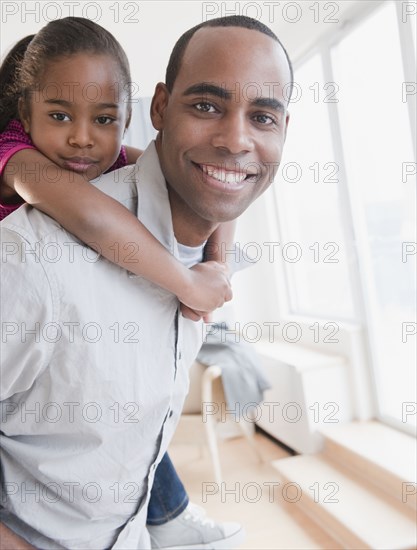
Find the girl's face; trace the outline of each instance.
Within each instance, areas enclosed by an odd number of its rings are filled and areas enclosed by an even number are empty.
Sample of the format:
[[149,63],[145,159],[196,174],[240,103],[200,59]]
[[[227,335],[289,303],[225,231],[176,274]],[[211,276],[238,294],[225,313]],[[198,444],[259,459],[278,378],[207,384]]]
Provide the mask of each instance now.
[[51,61],[46,66],[37,89],[32,93],[28,111],[21,105],[20,114],[22,123],[37,149],[62,168],[84,174],[91,180],[111,167],[119,155],[122,138],[128,122],[128,96],[121,84],[122,77],[116,60],[112,56],[82,53]]

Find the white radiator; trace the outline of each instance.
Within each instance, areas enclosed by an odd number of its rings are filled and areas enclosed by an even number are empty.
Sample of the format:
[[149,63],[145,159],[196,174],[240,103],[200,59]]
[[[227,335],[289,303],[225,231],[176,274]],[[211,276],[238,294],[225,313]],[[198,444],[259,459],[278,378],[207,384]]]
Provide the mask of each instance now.
[[264,402],[256,412],[256,422],[262,429],[294,450],[302,454],[319,452],[322,447],[322,439],[317,430],[322,426],[352,421],[352,412],[347,373],[347,363],[343,357],[325,354],[296,344],[286,343],[257,343],[256,348],[261,357],[265,373],[270,381],[272,388],[265,392]]

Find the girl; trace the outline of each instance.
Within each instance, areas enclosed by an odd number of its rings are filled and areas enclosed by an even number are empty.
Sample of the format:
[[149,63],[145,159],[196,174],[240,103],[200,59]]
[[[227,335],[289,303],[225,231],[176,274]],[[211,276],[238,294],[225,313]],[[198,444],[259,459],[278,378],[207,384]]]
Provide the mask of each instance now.
[[[141,151],[120,145],[131,116],[130,73],[126,55],[119,44],[110,33],[90,20],[72,17],[50,22],[36,35],[21,40],[9,53],[0,69],[0,180],[1,218],[20,205],[20,198],[54,218],[64,227],[84,242],[93,244],[104,257],[136,274],[144,277],[175,294],[185,307],[182,312],[194,320],[220,306],[232,296],[225,266],[215,261],[209,261],[187,269],[156,240],[131,212],[88,182],[102,174],[136,161]],[[233,223],[227,223],[214,233],[206,247],[206,260],[220,260],[220,243],[233,240]],[[132,242],[139,244],[140,257],[132,255]],[[126,259],[115,253],[115,242],[119,251],[127,250]]]

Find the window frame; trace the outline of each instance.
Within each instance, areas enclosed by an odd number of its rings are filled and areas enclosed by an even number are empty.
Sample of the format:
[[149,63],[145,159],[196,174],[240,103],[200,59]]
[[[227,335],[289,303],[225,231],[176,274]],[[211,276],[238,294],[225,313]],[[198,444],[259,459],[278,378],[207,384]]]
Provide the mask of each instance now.
[[[363,373],[363,377],[368,377],[370,398],[375,417],[380,421],[394,428],[415,436],[415,429],[383,413],[378,391],[374,335],[367,328],[371,326],[372,312],[372,298],[365,292],[367,275],[371,272],[370,267],[371,260],[367,244],[359,235],[366,235],[364,224],[361,214],[355,210],[354,190],[349,187],[343,145],[341,126],[337,103],[327,103],[330,130],[335,156],[339,161],[339,191],[338,196],[341,218],[341,228],[347,248],[347,257],[351,259],[347,266],[352,295],[354,319],[345,319],[341,317],[332,320],[339,322],[341,326],[349,330],[353,327],[361,329],[364,334],[362,351],[367,361],[367,373]],[[324,82],[335,82],[331,54],[332,49],[358,26],[362,24],[386,4],[384,0],[378,0],[370,5],[368,3],[351,15],[345,24],[334,31],[321,36],[310,49],[294,62],[295,71],[317,54],[322,64]],[[294,310],[293,304],[294,288],[289,279],[290,273],[284,261],[280,261],[275,267],[276,275],[285,284],[277,286],[276,290],[281,308],[281,316],[286,319],[306,323],[313,320],[317,321],[320,316],[314,316]],[[411,16],[406,23],[402,22],[402,3],[394,2],[396,13],[405,82],[414,82],[415,58]],[[267,205],[268,215],[274,235],[283,236],[283,223],[278,214],[276,191],[274,191],[275,200]],[[416,102],[409,99],[408,105],[412,144],[416,151]]]

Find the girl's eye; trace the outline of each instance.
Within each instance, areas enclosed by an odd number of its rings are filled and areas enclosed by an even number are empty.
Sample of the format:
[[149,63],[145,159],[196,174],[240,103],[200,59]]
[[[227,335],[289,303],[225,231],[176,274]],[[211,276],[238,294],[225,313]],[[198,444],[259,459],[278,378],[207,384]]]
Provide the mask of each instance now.
[[105,115],[97,117],[97,122],[101,125],[105,125],[110,124],[115,121],[114,120],[112,117],[106,116]]
[[197,110],[204,113],[215,113],[216,111],[215,107],[210,103],[206,102],[199,102],[194,105]]
[[70,120],[69,116],[64,113],[52,113],[50,116],[55,120],[62,122],[65,121]]
[[269,115],[263,114],[258,114],[260,115],[255,115],[254,118],[256,121],[257,122],[263,125],[276,125],[277,123],[275,119]]

